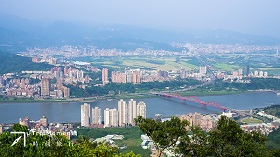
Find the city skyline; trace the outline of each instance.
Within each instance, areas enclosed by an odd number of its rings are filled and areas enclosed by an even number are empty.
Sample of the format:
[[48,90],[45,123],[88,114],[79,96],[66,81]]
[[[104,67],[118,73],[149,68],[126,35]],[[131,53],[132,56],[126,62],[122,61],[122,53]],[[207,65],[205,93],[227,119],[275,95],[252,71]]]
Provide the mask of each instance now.
[[[91,127],[89,126],[95,127],[99,127],[103,125],[105,127],[123,127],[129,125],[135,126],[135,122],[134,119],[138,117],[136,116],[141,116],[146,119],[146,106],[145,102],[141,101],[137,103],[135,100],[131,99],[127,102],[122,99],[121,98],[118,102],[118,109],[114,108],[107,108],[102,111],[101,110],[101,108],[97,107],[95,107],[91,108],[91,114],[90,111],[90,104],[86,103],[82,104],[81,107],[81,126],[84,127]],[[103,112],[103,117],[101,113],[101,112]],[[90,119],[91,117],[91,121],[89,121]]]

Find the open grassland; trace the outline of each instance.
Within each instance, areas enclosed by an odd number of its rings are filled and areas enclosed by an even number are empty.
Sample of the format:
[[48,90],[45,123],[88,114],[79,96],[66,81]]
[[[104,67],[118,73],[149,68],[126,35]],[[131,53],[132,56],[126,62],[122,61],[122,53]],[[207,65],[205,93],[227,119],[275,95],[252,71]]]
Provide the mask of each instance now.
[[142,140],[141,139],[141,134],[143,134],[141,130],[137,127],[128,127],[124,128],[96,128],[90,129],[86,128],[82,129],[77,129],[79,136],[84,136],[89,139],[89,138],[93,138],[94,139],[103,137],[107,135],[112,135],[116,134],[125,136],[123,140],[114,140],[116,144],[119,147],[121,147],[125,146],[127,148],[121,149],[119,149],[119,153],[127,153],[131,151],[132,151],[136,154],[140,154],[142,157],[146,157],[150,156],[151,152],[150,150],[146,150],[142,149],[141,144]]
[[232,71],[238,69],[239,67],[235,65],[231,65],[222,63],[218,63],[218,64],[213,65],[220,70],[225,71]]
[[251,117],[246,117],[248,118],[244,118],[240,121],[244,123],[251,124],[261,123],[264,121]]
[[107,60],[105,59],[102,61],[95,61],[94,64],[98,64],[103,66],[105,67],[109,67],[117,69],[118,68],[122,67],[122,68],[126,67],[135,68],[143,68],[159,70],[165,70],[165,71],[177,69],[184,68],[187,70],[191,70],[198,67],[190,63],[187,62],[190,60],[186,59],[182,59],[176,60],[176,57],[125,57],[123,58],[115,58],[117,59],[108,58]]

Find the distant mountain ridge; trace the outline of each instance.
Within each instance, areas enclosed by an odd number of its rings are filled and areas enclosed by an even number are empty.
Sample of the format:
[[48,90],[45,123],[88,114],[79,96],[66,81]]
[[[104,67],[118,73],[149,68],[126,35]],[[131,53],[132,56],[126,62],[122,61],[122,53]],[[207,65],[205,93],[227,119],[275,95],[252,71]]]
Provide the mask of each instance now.
[[62,21],[58,21],[48,25],[42,22],[26,19],[11,15],[0,13],[0,50],[12,52],[24,51],[28,47],[45,47],[69,45],[76,45],[87,46],[92,45],[102,49],[112,48],[121,49],[125,51],[132,50],[136,48],[157,49],[163,49],[177,51],[182,51],[170,45],[171,42],[186,43],[222,44],[238,44],[261,45],[272,45],[280,43],[280,39],[274,37],[258,35],[251,35],[225,30],[214,30],[210,31],[208,30],[204,31],[200,30],[192,31],[188,30],[184,31],[166,31],[149,29],[123,25],[89,26]]

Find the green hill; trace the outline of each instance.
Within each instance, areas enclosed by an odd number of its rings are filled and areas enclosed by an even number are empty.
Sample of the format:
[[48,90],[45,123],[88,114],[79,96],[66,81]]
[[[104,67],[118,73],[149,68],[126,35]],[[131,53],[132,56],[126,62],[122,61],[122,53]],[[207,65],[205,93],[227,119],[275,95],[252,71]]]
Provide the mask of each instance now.
[[24,70],[48,70],[52,68],[53,66],[46,63],[36,63],[32,62],[31,58],[5,52],[0,52],[0,75],[7,73],[16,72],[20,72]]

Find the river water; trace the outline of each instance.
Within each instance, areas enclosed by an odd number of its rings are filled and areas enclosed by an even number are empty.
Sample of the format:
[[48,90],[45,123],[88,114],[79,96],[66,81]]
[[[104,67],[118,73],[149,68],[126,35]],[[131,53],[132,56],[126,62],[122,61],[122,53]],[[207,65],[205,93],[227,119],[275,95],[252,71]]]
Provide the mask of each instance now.
[[[19,118],[23,118],[27,116],[32,120],[39,120],[44,114],[49,120],[49,122],[80,122],[80,107],[83,102],[45,102],[41,103],[0,103],[0,123],[15,123],[19,121]],[[202,101],[209,102],[213,101],[217,102],[223,106],[228,108],[241,109],[246,109],[246,110],[265,107],[274,104],[280,104],[280,96],[278,96],[274,93],[270,92],[252,92],[246,93],[229,95],[209,96],[205,96],[199,97]],[[153,117],[157,114],[161,114],[165,117],[175,115],[179,115],[197,112],[205,114],[221,112],[219,110],[211,107],[207,107],[205,108],[200,105],[196,103],[190,102],[182,102],[178,100],[172,99],[167,99],[160,97],[155,97],[153,98],[149,98],[135,99],[137,102],[142,101],[146,102],[147,117]],[[117,104],[118,100],[106,101],[108,100],[99,100],[94,102],[90,102],[91,107],[99,106],[102,110],[102,114],[105,108],[117,108]],[[128,101],[127,99],[124,100]]]

